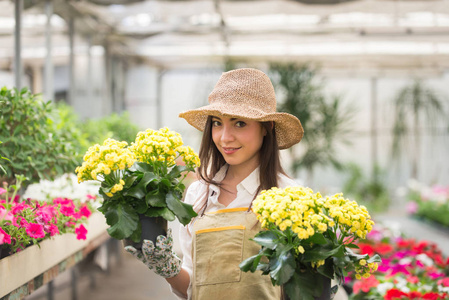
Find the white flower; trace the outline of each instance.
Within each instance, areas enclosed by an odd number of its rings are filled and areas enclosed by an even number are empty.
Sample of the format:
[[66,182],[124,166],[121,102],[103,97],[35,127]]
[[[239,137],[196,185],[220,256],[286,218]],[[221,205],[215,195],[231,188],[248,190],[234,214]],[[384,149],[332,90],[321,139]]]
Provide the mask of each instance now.
[[433,260],[426,255],[426,254],[423,253],[416,256],[417,261],[418,260],[424,264],[424,265],[428,266],[432,266],[434,265]]
[[380,283],[377,287],[378,292],[382,295],[382,296],[386,294],[386,292],[394,287],[393,283],[389,282],[383,282],[385,283]]

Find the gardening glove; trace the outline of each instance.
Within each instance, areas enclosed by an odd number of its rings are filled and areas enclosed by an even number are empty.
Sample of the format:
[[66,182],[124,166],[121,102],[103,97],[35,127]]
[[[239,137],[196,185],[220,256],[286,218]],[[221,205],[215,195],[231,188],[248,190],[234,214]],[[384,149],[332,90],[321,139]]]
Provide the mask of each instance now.
[[181,261],[177,255],[173,251],[173,239],[170,227],[167,231],[167,236],[159,235],[156,241],[156,245],[154,245],[152,241],[144,240],[142,246],[142,251],[140,251],[131,246],[126,246],[125,251],[129,252],[136,258],[144,263],[149,269],[154,271],[157,274],[165,278],[170,278],[176,276],[181,270]]

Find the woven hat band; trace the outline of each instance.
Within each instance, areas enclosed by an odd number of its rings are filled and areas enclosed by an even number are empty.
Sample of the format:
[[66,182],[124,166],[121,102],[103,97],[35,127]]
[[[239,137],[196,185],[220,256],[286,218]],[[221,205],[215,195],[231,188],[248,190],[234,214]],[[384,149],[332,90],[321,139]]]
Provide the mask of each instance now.
[[259,70],[251,69],[243,69],[239,72],[227,72],[223,74],[215,86],[208,99],[210,104],[214,106],[221,104],[226,107],[241,106],[243,102],[246,107],[251,107],[256,110],[267,113],[272,113],[276,112],[276,101],[274,89],[269,77]]

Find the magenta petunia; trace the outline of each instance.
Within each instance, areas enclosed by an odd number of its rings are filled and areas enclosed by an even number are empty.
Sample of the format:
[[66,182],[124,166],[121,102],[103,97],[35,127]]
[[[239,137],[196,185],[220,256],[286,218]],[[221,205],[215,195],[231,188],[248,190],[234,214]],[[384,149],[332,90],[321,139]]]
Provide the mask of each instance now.
[[45,233],[44,228],[41,224],[33,223],[29,223],[26,227],[26,231],[29,236],[36,239],[45,237]]
[[73,206],[69,205],[63,205],[62,207],[61,205],[60,211],[63,215],[68,216],[74,216],[75,212],[75,210]]
[[4,188],[0,188],[0,195],[7,192],[6,191]]
[[0,220],[13,221],[13,215],[10,211],[6,210],[3,206],[0,206]]
[[54,224],[48,224],[50,225],[45,225],[44,227],[46,232],[47,232],[52,236],[59,234],[59,230],[57,226]]
[[81,224],[78,228],[75,229],[75,234],[76,232],[77,236],[76,238],[79,240],[86,240],[87,229]]
[[9,235],[0,227],[0,245],[3,244],[11,244],[11,236]]
[[83,206],[80,210],[80,215],[85,217],[88,218],[89,218],[89,217],[91,214],[91,212],[87,206]]
[[25,209],[30,208],[32,207],[24,202],[22,202],[18,204],[13,206],[11,210],[12,214],[16,215],[17,214],[24,210]]

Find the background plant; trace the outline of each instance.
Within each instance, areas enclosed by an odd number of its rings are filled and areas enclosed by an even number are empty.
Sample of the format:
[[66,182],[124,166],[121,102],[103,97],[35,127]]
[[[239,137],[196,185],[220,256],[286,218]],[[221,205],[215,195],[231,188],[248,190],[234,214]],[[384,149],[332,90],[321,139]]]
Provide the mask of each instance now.
[[349,177],[343,187],[344,193],[348,195],[359,203],[367,206],[370,211],[377,212],[385,211],[390,203],[390,195],[385,180],[386,176],[385,172],[377,164],[373,170],[371,176],[367,176],[357,164],[352,163],[345,166],[345,170],[349,173]]
[[[405,148],[411,156],[411,177],[418,180],[419,170],[418,166],[421,153],[421,138],[423,131],[435,132],[439,122],[443,120],[446,128],[448,124],[447,119],[446,109],[443,104],[445,100],[433,90],[425,86],[421,80],[415,80],[413,83],[401,89],[393,101],[395,108],[394,121],[392,130],[393,138],[391,153],[393,159],[399,160]],[[410,141],[410,134],[414,138]]]
[[45,102],[37,95],[33,95],[26,87],[20,91],[4,87],[0,91],[0,104],[2,113],[0,117],[0,139],[3,143],[0,148],[0,155],[10,159],[3,166],[8,174],[0,176],[0,181],[14,182],[16,174],[21,174],[29,178],[29,183],[35,182],[42,178],[53,178],[57,175],[72,171],[76,165],[77,150],[74,146],[73,137],[57,129],[54,118],[54,105],[50,102]]
[[338,169],[342,169],[342,165],[337,155],[337,148],[339,144],[345,144],[349,143],[348,134],[352,131],[350,127],[355,111],[353,107],[345,106],[342,97],[338,96],[326,97],[322,91],[323,87],[317,80],[317,70],[308,65],[298,65],[292,63],[288,64],[274,64],[270,65],[270,72],[277,88],[283,95],[282,100],[279,106],[279,110],[292,114],[299,118],[306,134],[304,136],[300,146],[304,149],[299,153],[295,152],[295,148],[291,148],[291,153],[293,160],[292,169],[295,174],[302,168],[307,170],[309,181],[313,176],[313,172],[316,167],[321,166],[332,166]]

